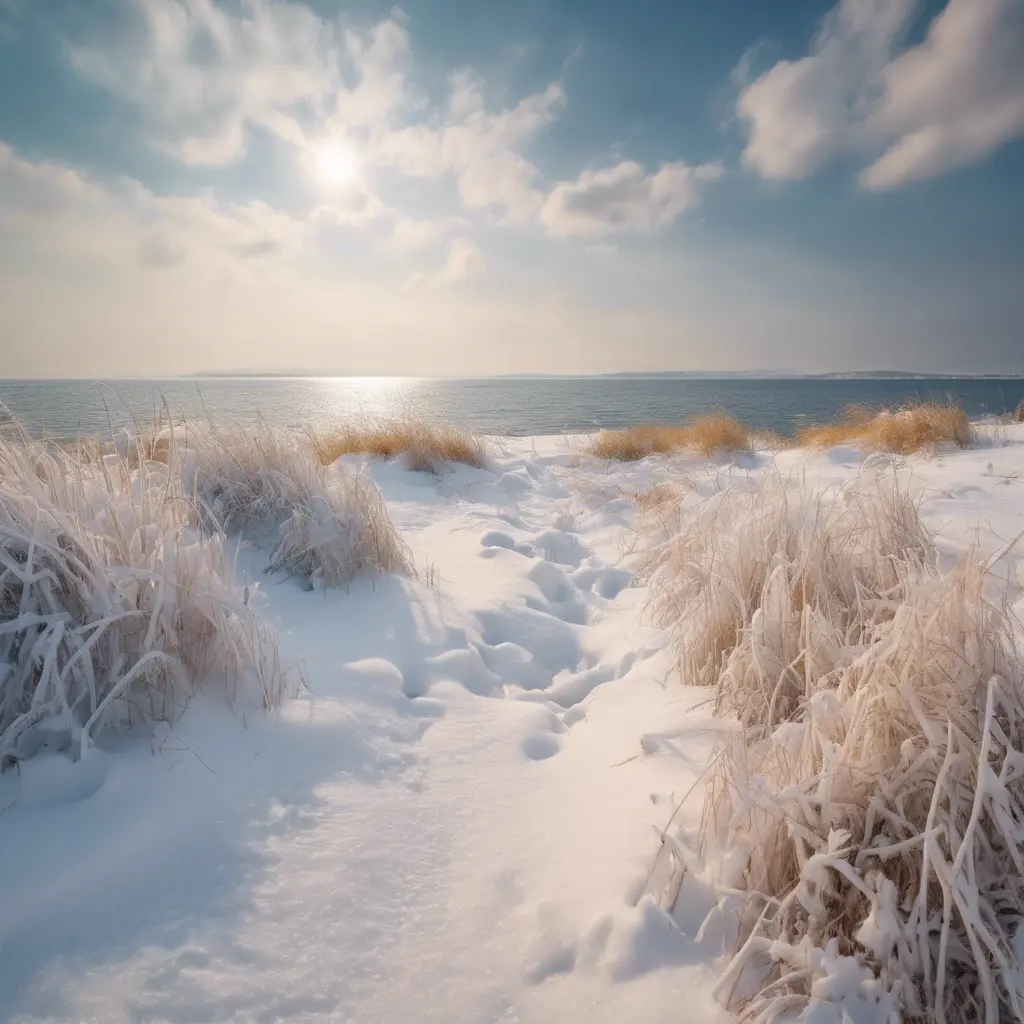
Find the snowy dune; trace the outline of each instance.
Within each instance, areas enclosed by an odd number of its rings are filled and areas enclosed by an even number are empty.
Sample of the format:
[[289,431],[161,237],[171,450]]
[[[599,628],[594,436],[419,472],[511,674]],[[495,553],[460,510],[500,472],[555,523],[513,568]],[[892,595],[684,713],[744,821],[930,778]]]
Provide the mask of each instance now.
[[[659,850],[667,824],[675,837],[697,836],[702,806],[700,778],[730,723],[712,716],[708,691],[683,685],[662,631],[649,624],[644,546],[634,495],[659,483],[685,480],[693,502],[773,465],[821,489],[865,472],[862,453],[850,448],[706,461],[683,455],[620,465],[581,457],[569,438],[503,440],[486,470],[459,466],[436,476],[377,461],[371,470],[419,575],[357,580],[344,589],[310,590],[284,575],[266,576],[267,552],[244,546],[236,554],[239,583],[261,581],[262,613],[280,629],[285,659],[302,662],[309,689],[271,715],[236,716],[214,696],[197,697],[175,726],[105,736],[80,762],[42,753],[0,776],[0,1020],[136,1022],[548,1022],[700,1022],[732,1019],[714,996],[729,951],[708,872],[696,864],[680,882]],[[898,461],[923,494],[922,517],[950,566],[973,544],[995,554],[1024,530],[1024,425],[982,429],[978,448]],[[1014,584],[1020,545],[999,557],[994,574]],[[824,1007],[816,1022],[843,1019]],[[862,1007],[848,1019],[876,1020]]]

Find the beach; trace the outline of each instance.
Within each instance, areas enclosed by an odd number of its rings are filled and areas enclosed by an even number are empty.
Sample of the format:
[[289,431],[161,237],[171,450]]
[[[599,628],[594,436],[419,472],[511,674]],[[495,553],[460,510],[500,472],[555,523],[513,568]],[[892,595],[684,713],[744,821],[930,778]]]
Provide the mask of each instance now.
[[[346,454],[328,472],[368,472],[410,557],[410,573],[363,574],[330,590],[268,568],[267,547],[228,539],[236,580],[280,637],[283,660],[300,667],[304,685],[273,710],[228,705],[218,693],[198,693],[175,721],[108,732],[79,760],[44,749],[0,775],[0,1019],[15,1021],[196,1021],[507,1022],[707,1022],[733,1019],[717,986],[730,959],[730,923],[717,868],[699,842],[708,765],[736,722],[715,710],[710,692],[682,677],[668,630],[651,615],[651,550],[660,535],[643,498],[661,485],[678,496],[672,513],[685,520],[703,503],[772,475],[818,494],[891,476],[914,493],[944,571],[975,548],[991,561],[987,585],[1024,613],[1016,577],[1024,528],[1024,423],[978,425],[974,446],[900,457],[865,453],[855,447],[655,456],[627,463],[595,459],[581,435],[494,440],[483,468],[451,464],[434,473]],[[845,981],[839,964],[833,991],[812,998],[807,1021],[888,1021],[892,995],[858,977]]]

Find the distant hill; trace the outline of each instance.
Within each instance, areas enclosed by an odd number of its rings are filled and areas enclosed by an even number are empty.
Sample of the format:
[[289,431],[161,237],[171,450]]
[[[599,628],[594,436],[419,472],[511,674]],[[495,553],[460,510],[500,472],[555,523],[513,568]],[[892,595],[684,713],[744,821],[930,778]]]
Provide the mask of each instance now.
[[[504,374],[471,376],[465,379],[557,379],[562,378],[623,379],[755,380],[760,379],[843,380],[875,380],[888,379],[909,380],[986,379],[1019,379],[1024,377],[1023,373],[988,373],[976,374],[954,373],[936,373],[890,370],[857,370],[810,374],[787,369],[775,370],[758,369],[749,371],[653,371],[592,374],[510,373]],[[257,373],[233,372],[212,372],[183,375],[184,379],[222,379],[251,377],[260,378],[325,377],[379,377],[406,376],[395,374],[357,374],[326,371],[315,372],[295,370]]]
[[[823,380],[877,380],[886,379],[909,380],[998,379],[1018,379],[1024,376],[1019,373],[995,373],[981,374],[931,373],[912,371],[875,370],[837,371],[826,373],[810,374],[789,370],[755,370],[751,371],[681,371],[608,373],[592,375],[578,375],[601,379],[695,379],[719,380],[736,379],[742,380],[773,379]],[[500,379],[554,379],[564,375],[533,373],[529,374],[501,374]]]

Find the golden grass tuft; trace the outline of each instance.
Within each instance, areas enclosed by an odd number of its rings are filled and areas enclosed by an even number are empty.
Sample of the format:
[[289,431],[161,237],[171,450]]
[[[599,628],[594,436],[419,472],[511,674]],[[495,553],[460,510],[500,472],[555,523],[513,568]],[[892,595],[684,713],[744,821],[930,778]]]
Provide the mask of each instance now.
[[599,458],[623,461],[635,461],[656,454],[669,454],[686,451],[696,452],[706,457],[725,451],[750,451],[750,434],[744,425],[722,411],[715,412],[692,418],[686,425],[643,424],[617,431],[603,431],[590,447],[590,454]]
[[633,496],[633,500],[637,508],[644,513],[655,512],[679,500],[679,493],[677,489],[667,484],[661,483],[641,491],[635,492]]
[[318,455],[326,466],[347,454],[364,454],[389,459],[403,457],[411,470],[437,472],[444,463],[460,463],[481,469],[487,463],[487,447],[482,438],[457,428],[409,422],[347,426],[324,439],[317,439]]
[[793,447],[793,439],[770,430],[758,431],[752,436],[751,447],[756,450],[762,450],[777,453]]
[[900,409],[875,411],[862,406],[850,407],[838,423],[812,426],[799,431],[797,441],[801,447],[826,448],[844,444],[855,444],[868,450],[907,454],[933,449],[942,444],[952,444],[965,449],[973,443],[974,434],[966,414],[962,408],[951,403],[931,402],[913,404]]
[[1024,399],[1021,400],[1016,409],[1013,417],[1016,423],[1024,423]]

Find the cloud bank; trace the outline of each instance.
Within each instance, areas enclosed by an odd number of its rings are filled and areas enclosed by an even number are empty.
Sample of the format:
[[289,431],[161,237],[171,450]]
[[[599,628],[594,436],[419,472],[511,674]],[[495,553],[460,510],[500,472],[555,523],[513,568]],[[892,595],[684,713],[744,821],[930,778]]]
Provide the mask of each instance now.
[[1024,132],[1024,5],[1018,0],[950,0],[928,25],[924,40],[914,46],[902,46],[918,8],[914,0],[843,0],[826,18],[806,57],[781,61],[741,89],[736,111],[749,130],[742,158],[745,165],[767,179],[803,180],[842,154],[868,159],[858,179],[867,190],[892,189],[974,163]]
[[[618,231],[650,232],[666,226],[698,202],[697,183],[714,179],[706,167],[692,171],[681,163],[667,164],[649,176],[631,161],[607,172],[585,172],[571,193],[569,183],[551,184],[527,151],[567,108],[569,98],[561,79],[507,106],[491,108],[485,82],[465,67],[450,73],[445,105],[435,110],[411,80],[412,40],[405,18],[397,13],[363,32],[323,17],[302,4],[273,0],[243,0],[234,13],[210,0],[121,0],[128,17],[126,31],[76,43],[68,51],[73,66],[85,79],[136,110],[143,134],[154,148],[188,165],[228,165],[244,158],[252,132],[264,132],[308,155],[327,138],[355,147],[367,169],[387,168],[413,180],[454,183],[462,213],[511,226],[537,224],[557,235]],[[395,211],[364,188],[355,197],[325,205],[319,216],[336,224],[363,225],[390,211],[396,216],[395,240],[406,247],[420,239],[442,240],[446,228],[429,229],[408,211]],[[609,173],[634,194],[620,199],[608,194],[605,209],[588,213],[582,191],[598,191]],[[415,219],[421,224],[415,233],[407,225]],[[636,184],[620,179],[640,175]]]

